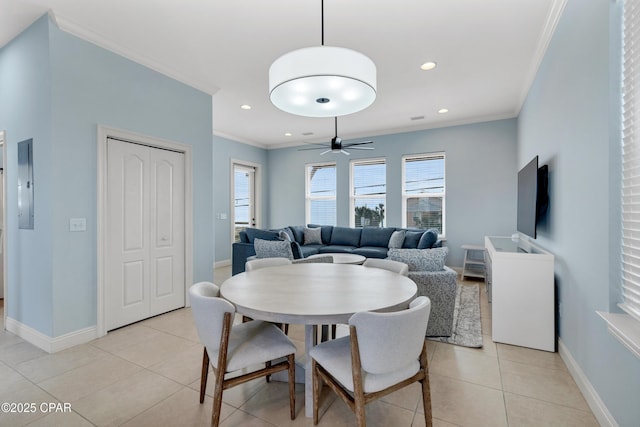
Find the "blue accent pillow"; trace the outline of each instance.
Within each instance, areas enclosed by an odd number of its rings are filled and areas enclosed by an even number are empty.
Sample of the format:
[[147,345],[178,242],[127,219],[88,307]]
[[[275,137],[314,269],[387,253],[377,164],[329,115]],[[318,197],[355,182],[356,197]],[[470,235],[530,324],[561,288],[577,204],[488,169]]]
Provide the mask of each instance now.
[[248,228],[245,230],[250,243],[254,243],[255,239],[258,238],[264,240],[280,240],[279,235],[277,231],[271,231],[253,228]]
[[423,231],[415,231],[407,230],[405,234],[405,237],[402,248],[415,249],[418,247],[418,242],[419,244],[420,239],[424,233]]
[[304,226],[290,226],[289,228],[291,231],[293,235],[295,241],[302,245],[304,242]]
[[438,238],[438,231],[435,229],[430,229],[423,233],[417,246],[418,249],[431,249],[436,242]]

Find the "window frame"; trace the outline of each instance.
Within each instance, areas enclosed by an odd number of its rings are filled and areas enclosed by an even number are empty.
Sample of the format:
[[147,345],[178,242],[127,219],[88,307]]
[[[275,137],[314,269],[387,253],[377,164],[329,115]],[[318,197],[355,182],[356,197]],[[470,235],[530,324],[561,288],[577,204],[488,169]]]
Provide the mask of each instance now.
[[356,159],[350,160],[349,175],[349,223],[350,227],[356,227],[355,222],[355,203],[357,199],[381,199],[380,195],[365,195],[355,196],[354,180],[355,175],[354,172],[355,166],[380,164],[384,164],[385,170],[385,182],[384,180],[385,191],[383,196],[384,200],[385,214],[382,220],[381,227],[385,227],[388,214],[387,195],[388,191],[387,180],[387,159],[384,157],[375,157],[377,158]]
[[[317,200],[333,200],[336,206],[335,219],[335,224],[319,224],[322,225],[337,225],[337,163],[329,161],[330,162],[317,162],[305,164],[305,224],[312,223],[311,216],[311,202]],[[310,173],[313,168],[328,168],[333,166],[336,176],[336,185],[333,196],[320,196],[310,194],[311,186],[311,178]]]
[[[446,235],[446,152],[434,152],[432,153],[410,154],[402,156],[401,161],[402,166],[401,187],[401,195],[402,199],[401,204],[401,225],[403,228],[407,228],[407,199],[412,198],[442,198],[442,230],[439,234],[439,239],[444,239]],[[442,159],[444,163],[443,172],[443,191],[438,193],[425,193],[425,195],[417,194],[408,194],[406,191],[406,165],[408,160],[416,160],[418,159],[429,160]]]

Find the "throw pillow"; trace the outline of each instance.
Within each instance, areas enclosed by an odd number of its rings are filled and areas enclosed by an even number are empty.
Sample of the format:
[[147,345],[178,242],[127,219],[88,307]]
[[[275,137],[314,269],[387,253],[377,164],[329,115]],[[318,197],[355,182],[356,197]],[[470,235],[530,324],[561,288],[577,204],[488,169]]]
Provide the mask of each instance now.
[[409,271],[440,271],[444,269],[444,265],[448,252],[448,247],[441,247],[443,248],[423,249],[389,249],[388,254],[389,259],[406,263],[409,267]]
[[438,236],[438,231],[435,229],[429,229],[423,234],[419,241],[417,248],[420,249],[427,249],[432,248],[433,244],[436,243]]
[[304,230],[304,245],[321,244],[322,244],[321,233],[321,228],[310,228],[306,227]]
[[393,248],[398,249],[402,248],[403,245],[406,232],[405,230],[401,230],[397,231],[394,231],[389,239],[388,248]]
[[291,237],[286,231],[282,230],[280,230],[279,235],[279,237],[281,240],[290,242],[292,241]]
[[257,238],[254,241],[254,247],[257,258],[270,258],[277,257],[286,258],[291,260],[294,259],[291,247],[291,242],[279,240],[265,240]]

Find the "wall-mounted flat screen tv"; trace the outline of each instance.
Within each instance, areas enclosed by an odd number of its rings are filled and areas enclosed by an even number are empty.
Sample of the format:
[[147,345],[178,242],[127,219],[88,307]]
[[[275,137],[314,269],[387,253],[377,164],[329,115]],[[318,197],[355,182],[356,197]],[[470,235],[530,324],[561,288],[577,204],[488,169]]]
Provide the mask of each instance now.
[[522,233],[535,239],[536,238],[538,187],[538,156],[536,156],[518,172],[517,214],[517,230]]

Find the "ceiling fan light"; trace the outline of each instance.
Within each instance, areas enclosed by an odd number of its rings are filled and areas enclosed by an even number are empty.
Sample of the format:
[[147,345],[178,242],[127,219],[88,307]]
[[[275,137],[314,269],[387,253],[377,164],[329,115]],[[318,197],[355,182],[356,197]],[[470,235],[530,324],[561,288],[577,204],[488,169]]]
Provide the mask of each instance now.
[[310,117],[326,117],[346,115],[360,111],[372,104],[376,96],[376,68],[374,63],[366,56],[356,51],[339,47],[319,46],[296,50],[283,55],[274,61],[269,70],[269,84],[270,100],[277,108],[292,114]]

